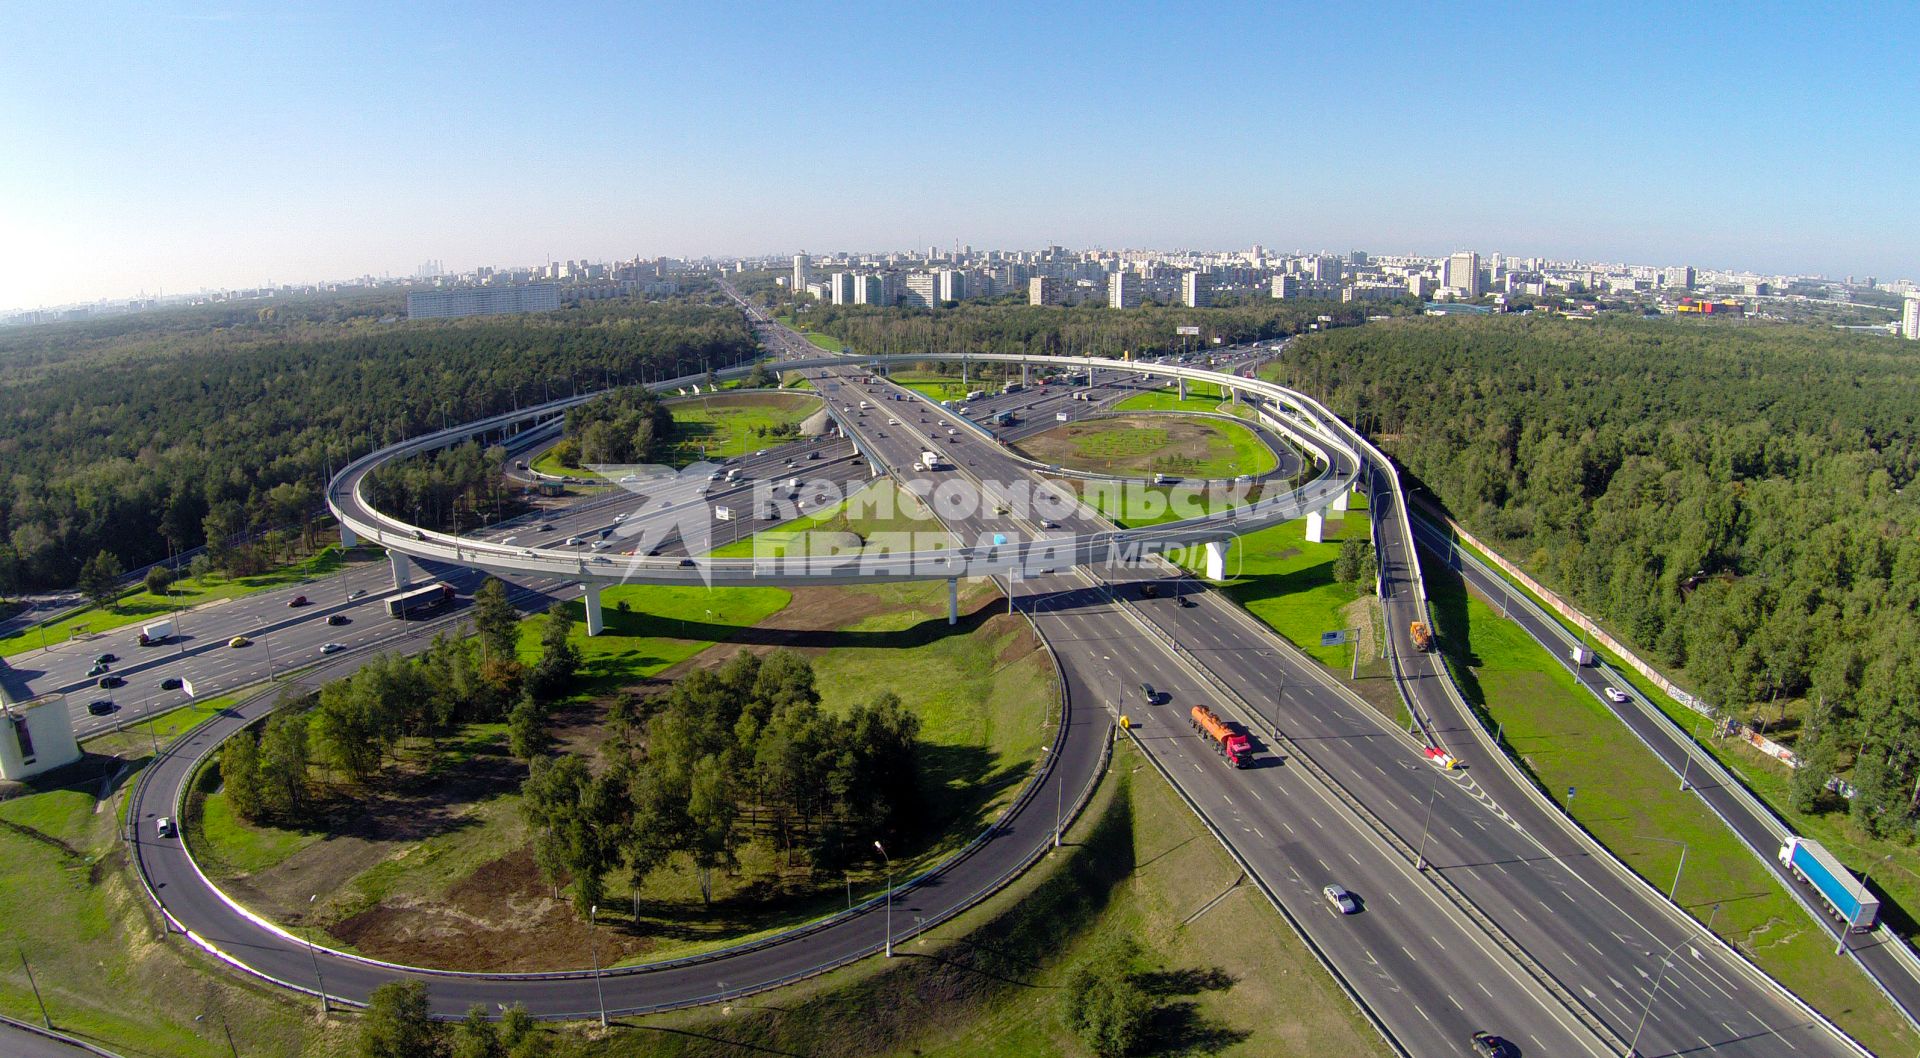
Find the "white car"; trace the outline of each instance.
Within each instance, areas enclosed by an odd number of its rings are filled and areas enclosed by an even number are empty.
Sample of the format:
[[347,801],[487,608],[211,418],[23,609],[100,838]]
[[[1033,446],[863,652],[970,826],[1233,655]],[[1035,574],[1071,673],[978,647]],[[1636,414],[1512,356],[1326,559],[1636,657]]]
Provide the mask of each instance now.
[[617,524],[625,521],[628,515],[624,513],[615,515],[613,521]]
[[341,651],[345,649],[343,645],[336,642],[326,642],[321,649],[323,654],[329,655]]
[[173,819],[169,817],[158,817],[155,822],[157,836],[161,838],[170,838],[176,836],[177,831]]
[[592,549],[597,550],[601,550],[606,549],[609,545],[607,541],[603,539],[594,541],[591,545]]
[[504,538],[500,541],[502,545],[511,545],[517,542],[518,538],[517,536],[509,536]]
[[1603,693],[1608,700],[1617,704],[1625,704],[1629,699],[1628,695],[1616,688],[1611,686],[1607,686],[1603,688]]
[[577,536],[571,536],[563,542],[568,546],[578,546],[584,544],[585,540],[581,537]]
[[1357,901],[1351,893],[1339,885],[1329,884],[1322,889],[1323,896],[1336,911],[1343,915],[1350,915],[1355,913],[1359,910]]

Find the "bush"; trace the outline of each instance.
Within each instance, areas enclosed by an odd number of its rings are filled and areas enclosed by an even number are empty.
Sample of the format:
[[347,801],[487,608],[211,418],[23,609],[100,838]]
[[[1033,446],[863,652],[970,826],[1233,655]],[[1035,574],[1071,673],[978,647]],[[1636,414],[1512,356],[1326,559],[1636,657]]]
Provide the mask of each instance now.
[[1061,996],[1061,1015],[1064,1024],[1083,1045],[1100,1058],[1117,1058],[1132,1053],[1143,1041],[1154,1013],[1154,1002],[1141,985],[1135,965],[1140,955],[1139,945],[1127,936],[1114,936],[1105,941],[1071,971]]
[[154,566],[147,571],[144,578],[145,589],[151,594],[157,596],[164,596],[175,579],[173,571],[163,566]]

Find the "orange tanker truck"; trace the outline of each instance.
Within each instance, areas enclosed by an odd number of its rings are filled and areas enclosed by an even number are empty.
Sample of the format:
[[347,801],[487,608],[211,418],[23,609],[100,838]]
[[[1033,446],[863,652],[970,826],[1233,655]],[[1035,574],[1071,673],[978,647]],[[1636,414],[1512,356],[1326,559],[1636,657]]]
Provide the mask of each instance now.
[[1192,707],[1191,720],[1194,730],[1214,743],[1215,748],[1236,768],[1245,767],[1251,757],[1252,750],[1249,738],[1224,722],[1205,705]]
[[1427,623],[1420,621],[1412,621],[1409,630],[1411,639],[1416,649],[1423,652],[1430,651],[1433,645],[1433,638]]

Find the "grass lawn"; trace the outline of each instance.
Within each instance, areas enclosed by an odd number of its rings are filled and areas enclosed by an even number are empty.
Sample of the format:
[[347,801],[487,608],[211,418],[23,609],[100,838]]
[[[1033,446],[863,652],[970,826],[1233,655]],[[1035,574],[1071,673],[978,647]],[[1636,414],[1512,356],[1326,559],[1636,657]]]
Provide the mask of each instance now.
[[798,372],[787,372],[782,375],[781,387],[794,390],[809,391],[814,388],[810,380]]
[[939,550],[951,545],[951,537],[918,498],[900,488],[889,479],[878,479],[836,506],[799,517],[712,551],[713,557],[734,558],[816,552],[835,545],[850,551],[885,548],[891,550]]
[[820,399],[800,394],[751,393],[675,400],[667,404],[675,420],[674,442],[665,460],[679,467],[702,458],[713,460],[735,456],[781,443],[782,439],[772,433],[777,427],[796,426],[822,408]]
[[1556,658],[1478,597],[1470,595],[1457,575],[1431,560],[1422,565],[1447,661],[1469,701],[1487,712],[1520,762],[1548,791],[1579,790],[1572,807],[1575,819],[1640,875],[1665,892],[1673,883],[1684,841],[1687,859],[1677,892],[1678,902],[1703,923],[1711,916],[1715,931],[1877,1053],[1898,1054],[1920,1048],[1920,1041],[1865,975],[1833,955],[1832,943],[1742,843],[1696,796],[1680,792],[1673,773],[1625,730],[1602,702],[1580,687]]
[[[1117,935],[1136,939],[1144,948],[1145,983],[1160,1010],[1144,1055],[1218,1054],[1238,1058],[1383,1058],[1389,1051],[1280,917],[1252,887],[1175,794],[1124,741],[1090,804],[1066,834],[1066,846],[981,905],[897,947],[895,960],[870,959],[799,984],[715,1010],[703,1008],[627,1020],[603,1045],[609,1058],[727,1058],[742,1054],[817,1054],[949,1058],[1021,1058],[1088,1053],[1060,1025],[1058,990],[1077,961]],[[1195,919],[1195,913],[1224,892],[1224,900]]]
[[1135,394],[1126,398],[1114,405],[1115,411],[1180,411],[1215,412],[1226,398],[1218,386],[1210,383],[1190,382],[1188,386],[1188,398],[1181,400],[1174,389]]
[[1275,455],[1257,435],[1236,421],[1214,419],[1142,415],[1093,419],[1061,425],[1016,443],[1015,449],[1024,455],[1050,465],[1106,473],[1145,476],[1156,473],[1218,479],[1265,474],[1277,466]]
[[907,389],[915,391],[937,401],[963,402],[969,393],[976,391],[992,394],[1000,392],[1004,384],[1004,378],[983,378],[973,374],[964,383],[958,375],[950,376],[927,372],[905,371],[896,371],[887,376],[889,380]]
[[[172,612],[216,600],[242,596],[267,589],[289,586],[335,573],[347,564],[347,553],[335,545],[328,545],[313,555],[262,574],[234,578],[218,572],[195,578],[185,578],[173,584],[164,598],[140,589],[124,595],[105,608],[91,608],[22,629],[0,638],[0,656],[10,656],[41,647],[41,628],[49,645],[67,641],[75,625],[84,626],[83,634],[95,634],[164,617]],[[358,554],[371,557],[372,550],[361,550]]]
[[[605,628],[603,635],[590,637],[586,633],[584,605],[576,600],[564,604],[575,621],[572,638],[583,659],[579,696],[587,696],[642,680],[692,656],[787,607],[793,595],[781,588],[623,585],[602,588],[601,597]],[[531,665],[540,655],[540,625],[536,619],[521,621],[520,660]]]

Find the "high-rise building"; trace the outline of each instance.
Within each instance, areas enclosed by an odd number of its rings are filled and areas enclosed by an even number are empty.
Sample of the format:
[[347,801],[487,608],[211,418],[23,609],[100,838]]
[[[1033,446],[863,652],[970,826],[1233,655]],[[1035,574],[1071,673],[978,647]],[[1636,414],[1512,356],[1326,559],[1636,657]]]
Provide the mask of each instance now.
[[938,299],[943,302],[954,302],[965,300],[967,296],[966,273],[951,269],[943,269],[936,273]]
[[1125,269],[1108,275],[1108,308],[1122,309],[1139,307],[1142,296],[1141,277],[1136,273]]
[[809,281],[810,261],[808,255],[801,253],[794,256],[792,262],[792,272],[790,289],[797,293],[804,291]]
[[1425,298],[1430,297],[1434,291],[1435,287],[1434,281],[1431,276],[1424,274],[1415,274],[1407,276],[1407,292],[1416,297]]
[[1309,263],[1309,277],[1316,282],[1332,283],[1340,281],[1342,271],[1341,262],[1338,258],[1330,256],[1315,256]]
[[882,305],[889,303],[883,299],[883,280],[881,276],[873,275],[855,275],[853,283],[854,305]]
[[1273,298],[1280,299],[1288,299],[1302,296],[1301,283],[1299,277],[1292,275],[1282,275],[1271,278],[1271,293]]
[[1691,265],[1667,270],[1664,277],[1664,287],[1692,290],[1695,285],[1695,270]]
[[1920,293],[1909,292],[1905,297],[1902,321],[1902,331],[1905,337],[1909,339],[1920,340]]
[[1477,298],[1483,293],[1480,275],[1480,258],[1476,252],[1465,251],[1454,254],[1443,260],[1441,286],[1457,291],[1462,297]]
[[857,277],[851,273],[843,272],[833,272],[829,278],[830,303],[837,306],[854,304],[854,281]]
[[1207,307],[1213,304],[1213,294],[1212,275],[1199,271],[1188,271],[1182,277],[1182,303],[1189,307]]
[[921,308],[933,308],[938,302],[937,276],[929,272],[917,272],[907,275],[905,282],[905,289],[900,298],[907,304]]
[[559,288],[550,282],[517,286],[458,288],[412,292],[408,294],[408,316],[413,319],[434,318],[452,318],[469,316],[529,312],[554,311],[560,307]]
[[1050,305],[1059,305],[1063,303],[1063,295],[1060,280],[1052,276],[1036,276],[1029,280],[1029,304],[1037,306]]

